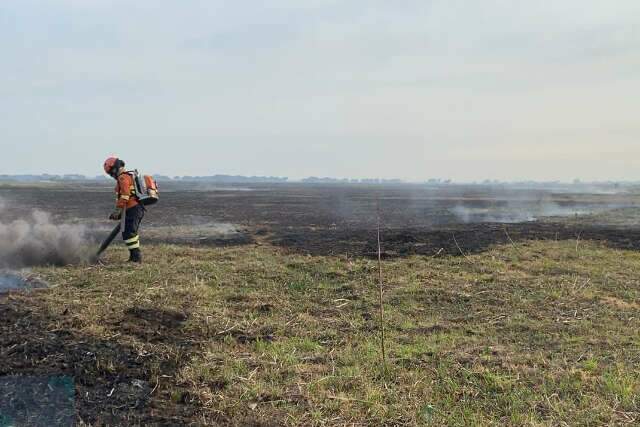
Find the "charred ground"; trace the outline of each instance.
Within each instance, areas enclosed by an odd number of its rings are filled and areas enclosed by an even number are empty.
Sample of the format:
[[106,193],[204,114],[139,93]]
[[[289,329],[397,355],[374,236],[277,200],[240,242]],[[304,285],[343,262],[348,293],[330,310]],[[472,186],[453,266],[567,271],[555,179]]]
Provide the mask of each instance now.
[[[138,268],[123,268],[123,247],[111,247],[100,266],[37,267],[32,273],[52,285],[49,289],[0,294],[0,402],[16,398],[15,376],[31,378],[46,392],[46,378],[68,378],[75,389],[75,414],[79,423],[98,425],[508,425],[634,424],[640,419],[639,326],[637,269],[640,264],[634,195],[576,194],[460,187],[450,189],[406,187],[371,188],[281,185],[251,188],[164,188],[161,205],[149,211],[143,232],[149,262]],[[5,222],[21,218],[35,208],[49,211],[57,221],[85,224],[96,239],[112,224],[101,220],[111,207],[112,196],[108,187],[1,188],[0,197],[7,202]],[[388,376],[380,371],[377,311],[375,240],[378,205],[382,222],[387,326]],[[538,221],[516,222],[541,212],[565,214],[561,216],[541,216]],[[573,208],[582,214],[566,216]]]
[[[437,255],[481,252],[492,245],[522,240],[596,240],[618,248],[639,248],[640,229],[635,221],[637,214],[633,208],[640,198],[634,193],[579,193],[478,186],[447,186],[433,187],[413,185],[383,186],[310,185],[292,184],[241,186],[211,186],[173,182],[162,185],[162,202],[150,209],[144,222],[143,239],[148,243],[172,243],[193,245],[226,246],[263,242],[314,255],[372,256],[375,252],[377,220],[379,215],[383,232],[385,256]],[[102,219],[112,206],[111,187],[94,184],[79,184],[71,186],[53,185],[47,186],[0,187],[0,197],[9,203],[5,220],[25,217],[32,208],[52,212],[58,221],[87,224],[90,238],[100,240],[112,224]]]

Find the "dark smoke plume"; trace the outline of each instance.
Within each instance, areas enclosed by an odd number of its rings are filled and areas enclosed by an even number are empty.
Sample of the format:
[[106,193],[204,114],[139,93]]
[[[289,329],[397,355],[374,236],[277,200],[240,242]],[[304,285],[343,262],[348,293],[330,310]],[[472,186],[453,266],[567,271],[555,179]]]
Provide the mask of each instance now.
[[[43,265],[65,265],[82,263],[89,259],[86,244],[86,231],[85,226],[65,224],[54,224],[47,213],[40,211],[33,211],[27,219],[20,219],[5,223],[0,221],[0,268],[19,268]],[[4,204],[0,199],[0,216],[2,213]]]

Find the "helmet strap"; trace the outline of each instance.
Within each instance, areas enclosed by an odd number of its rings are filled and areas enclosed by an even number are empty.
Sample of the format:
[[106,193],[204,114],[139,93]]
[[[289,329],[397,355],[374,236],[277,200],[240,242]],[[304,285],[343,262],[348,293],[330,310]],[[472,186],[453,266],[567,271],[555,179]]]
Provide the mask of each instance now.
[[110,171],[109,174],[111,176],[114,178],[117,178],[118,176],[118,172],[122,166],[123,168],[125,164],[123,160],[117,159]]

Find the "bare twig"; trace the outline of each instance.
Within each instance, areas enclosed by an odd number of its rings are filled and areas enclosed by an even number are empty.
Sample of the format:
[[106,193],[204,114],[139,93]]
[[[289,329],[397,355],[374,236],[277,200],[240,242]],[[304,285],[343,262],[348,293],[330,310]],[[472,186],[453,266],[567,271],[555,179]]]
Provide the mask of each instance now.
[[343,397],[341,396],[336,396],[328,395],[327,398],[330,399],[346,402],[352,402],[367,403],[365,404],[371,403],[368,401],[359,399]]
[[217,332],[216,336],[217,335],[222,335],[231,331],[236,328],[236,327],[240,325],[237,323],[235,324],[229,328],[226,329],[222,331]]
[[152,391],[151,390],[150,395],[154,395],[153,394],[157,389],[159,385],[159,381],[160,381],[159,377],[157,378],[156,379],[156,384]]
[[505,225],[504,230],[505,234],[508,239],[512,245],[516,252],[520,253],[519,249],[515,243],[512,239],[509,234],[506,226]]
[[460,252],[462,256],[470,262],[473,263],[473,259],[472,261],[463,251],[457,241],[455,237],[455,234],[452,234],[454,242],[456,246]]
[[386,362],[385,339],[384,316],[383,293],[382,259],[381,242],[381,234],[380,230],[381,226],[380,203],[378,197],[377,206],[377,234],[378,256],[378,273],[379,295],[379,319],[380,323],[381,345],[382,366],[385,373],[386,371]]
[[583,232],[579,231],[581,232],[577,233],[576,238],[576,245],[575,249],[577,253],[578,251],[578,247],[580,242],[581,234]]

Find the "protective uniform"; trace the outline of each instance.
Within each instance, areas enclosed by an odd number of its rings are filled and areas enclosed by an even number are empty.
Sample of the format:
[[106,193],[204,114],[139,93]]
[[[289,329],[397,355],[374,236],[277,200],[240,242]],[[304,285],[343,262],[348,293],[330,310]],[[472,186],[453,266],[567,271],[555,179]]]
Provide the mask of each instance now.
[[129,261],[134,262],[142,262],[140,247],[140,242],[138,230],[145,213],[145,207],[139,203],[136,193],[134,182],[132,176],[124,170],[125,163],[121,160],[114,157],[110,157],[104,162],[104,171],[118,181],[115,188],[116,196],[116,210],[110,215],[110,219],[115,220],[120,220],[124,210],[125,219],[122,237],[130,253]]
[[141,257],[140,242],[138,230],[145,213],[145,208],[139,203],[135,194],[135,188],[133,178],[127,172],[123,172],[118,175],[115,191],[117,195],[116,208],[123,210],[126,206],[125,217],[125,225],[122,235],[126,245],[130,252],[129,262],[141,262]]

